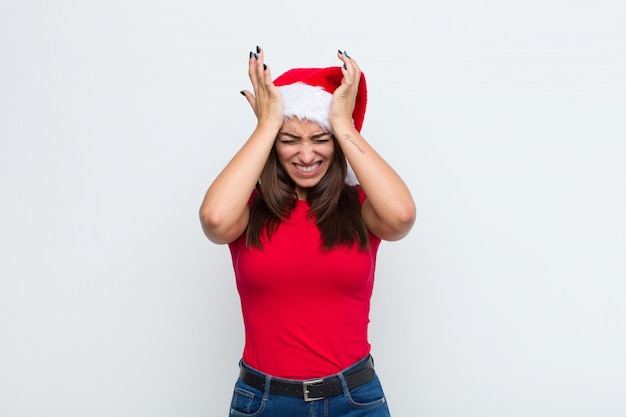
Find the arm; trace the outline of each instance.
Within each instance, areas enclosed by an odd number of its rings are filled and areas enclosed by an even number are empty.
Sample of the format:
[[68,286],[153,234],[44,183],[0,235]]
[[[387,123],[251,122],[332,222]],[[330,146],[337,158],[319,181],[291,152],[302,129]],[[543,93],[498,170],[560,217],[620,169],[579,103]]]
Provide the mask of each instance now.
[[277,134],[283,122],[283,108],[280,94],[272,82],[270,71],[264,64],[264,55],[261,49],[257,47],[258,54],[250,53],[249,64],[249,74],[254,90],[254,94],[248,91],[242,91],[255,113],[258,121],[256,128],[250,137],[211,184],[204,197],[199,214],[204,233],[212,242],[220,244],[228,243],[239,237],[246,230],[249,214],[248,201],[274,143]]
[[341,84],[333,95],[329,116],[329,120],[338,141],[345,155],[353,169],[367,197],[362,206],[362,214],[367,227],[372,233],[385,240],[398,240],[406,236],[413,226],[416,215],[416,207],[410,192],[401,178],[385,160],[369,145],[352,124],[352,116],[361,72],[355,61],[343,54],[337,54],[345,65],[343,71],[344,77]]

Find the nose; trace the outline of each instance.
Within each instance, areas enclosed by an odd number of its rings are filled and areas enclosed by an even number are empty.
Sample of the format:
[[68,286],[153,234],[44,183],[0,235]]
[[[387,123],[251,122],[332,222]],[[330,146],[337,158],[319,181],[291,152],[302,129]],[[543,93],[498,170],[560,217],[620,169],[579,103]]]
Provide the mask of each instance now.
[[315,153],[312,144],[305,142],[300,145],[299,155],[299,160],[304,164],[308,164],[313,162],[315,157]]

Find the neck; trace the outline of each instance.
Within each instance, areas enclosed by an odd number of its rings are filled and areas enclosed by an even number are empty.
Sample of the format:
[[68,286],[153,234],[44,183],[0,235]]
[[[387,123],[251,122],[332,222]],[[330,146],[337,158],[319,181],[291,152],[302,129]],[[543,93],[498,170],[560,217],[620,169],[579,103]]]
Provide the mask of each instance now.
[[301,200],[306,200],[307,196],[307,190],[300,187],[296,186],[296,194],[298,199]]

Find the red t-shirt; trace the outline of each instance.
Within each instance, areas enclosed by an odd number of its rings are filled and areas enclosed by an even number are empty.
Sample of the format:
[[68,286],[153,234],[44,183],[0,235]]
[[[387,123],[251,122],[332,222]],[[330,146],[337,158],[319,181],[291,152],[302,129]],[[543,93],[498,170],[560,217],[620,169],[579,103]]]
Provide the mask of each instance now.
[[[245,247],[245,233],[229,245],[241,304],[245,328],[244,361],[253,368],[277,377],[296,379],[310,379],[334,374],[366,356],[370,350],[368,339],[369,310],[373,287],[377,251],[381,239],[369,233],[370,248],[360,251],[357,242],[351,247],[344,246],[328,251],[322,250],[320,232],[316,225],[307,219],[308,203],[300,199],[288,218],[282,221],[270,240],[264,235],[260,238],[265,250]],[[358,188],[361,205],[366,195]]]

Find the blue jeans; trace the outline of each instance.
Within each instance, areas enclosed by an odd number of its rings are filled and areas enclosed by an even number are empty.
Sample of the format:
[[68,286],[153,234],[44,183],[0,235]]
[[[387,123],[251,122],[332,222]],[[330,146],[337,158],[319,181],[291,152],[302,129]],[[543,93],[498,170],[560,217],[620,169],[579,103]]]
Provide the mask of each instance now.
[[375,375],[373,380],[349,391],[344,375],[367,361],[370,357],[367,357],[337,374],[343,389],[343,394],[307,402],[300,398],[278,395],[269,393],[269,382],[272,377],[251,368],[242,361],[240,365],[249,371],[265,378],[266,382],[266,390],[262,391],[248,385],[238,379],[235,384],[229,416],[234,417],[390,417],[387,403],[378,376]]

